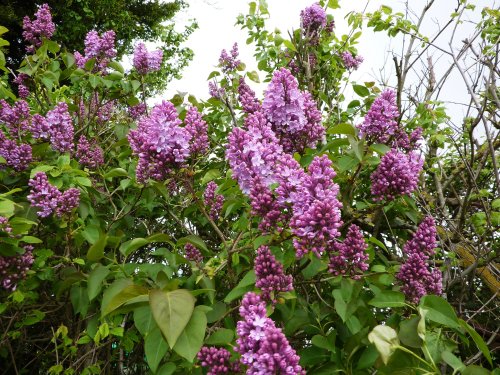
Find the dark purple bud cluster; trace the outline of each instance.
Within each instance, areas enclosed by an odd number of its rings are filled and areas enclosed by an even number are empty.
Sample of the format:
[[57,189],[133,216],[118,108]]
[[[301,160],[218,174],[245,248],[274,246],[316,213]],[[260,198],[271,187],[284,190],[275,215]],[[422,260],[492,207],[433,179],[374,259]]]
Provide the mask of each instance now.
[[186,259],[187,259],[196,263],[201,263],[203,260],[203,256],[199,250],[193,245],[190,243],[186,243],[184,249]]
[[149,52],[148,51],[144,43],[139,43],[136,47],[134,52],[133,61],[133,65],[139,74],[144,75],[156,71],[160,69],[163,57],[163,50],[157,50]]
[[394,149],[392,149],[382,157],[381,161],[375,172],[371,176],[371,192],[375,201],[388,200],[392,200],[401,195],[412,193],[417,188],[419,176],[423,165],[423,160],[415,152],[411,152],[407,155]]
[[31,188],[30,193],[27,197],[33,207],[34,206],[40,210],[36,213],[41,217],[46,217],[53,213],[60,217],[70,212],[79,205],[80,191],[75,188],[70,188],[63,193],[57,189],[54,185],[50,184],[46,175],[44,172],[39,172],[31,179],[30,179],[28,184]]
[[207,375],[236,374],[240,372],[240,367],[238,362],[231,362],[231,353],[227,349],[221,348],[209,347],[203,346],[197,356],[197,357],[200,362],[201,366],[207,368]]
[[237,344],[237,352],[241,353],[240,364],[247,366],[246,374],[286,374],[290,375],[305,374],[305,372],[299,364],[299,357],[291,346],[280,328],[277,328],[274,321],[267,316],[265,302],[261,300],[260,296],[251,292],[244,295],[239,311],[242,320],[238,321],[236,330],[238,335]]
[[33,247],[29,245],[24,247],[25,252],[21,255],[9,256],[0,256],[0,278],[2,287],[9,291],[14,291],[17,287],[18,282],[26,277],[26,275],[34,261],[34,258],[32,253]]
[[132,119],[136,120],[141,116],[146,113],[146,111],[147,107],[145,103],[139,103],[139,104],[129,107],[128,110],[129,114]]
[[284,274],[283,268],[282,264],[278,262],[267,246],[260,246],[257,252],[257,256],[255,259],[254,268],[256,276],[256,286],[262,290],[262,294],[261,297],[265,300],[275,303],[277,294],[281,292],[293,291],[293,280],[292,276]]
[[441,271],[437,268],[430,270],[428,260],[434,253],[437,245],[436,238],[437,233],[433,217],[426,217],[419,226],[412,239],[405,244],[403,251],[407,258],[396,277],[403,285],[401,289],[409,300],[417,304],[421,297],[427,294],[431,294],[442,295],[442,276]]
[[95,169],[104,163],[104,156],[102,148],[98,145],[96,141],[89,142],[86,137],[82,135],[79,140],[76,151],[75,155],[78,160],[80,164],[91,169]]
[[368,269],[368,261],[369,255],[365,252],[368,246],[365,241],[359,227],[353,224],[349,228],[347,234],[343,243],[336,242],[333,247],[334,252],[330,254],[329,271],[335,275],[343,275],[350,276],[354,279],[359,279],[359,275]]
[[35,14],[34,20],[32,20],[27,16],[24,17],[23,22],[23,38],[31,45],[26,48],[29,53],[31,53],[42,44],[42,38],[50,39],[55,31],[55,25],[52,21],[52,17],[49,6],[43,3]]
[[115,46],[115,32],[112,30],[104,32],[101,36],[94,30],[87,33],[85,40],[85,48],[84,55],[77,51],[74,54],[75,59],[78,67],[84,69],[87,62],[92,59],[96,59],[92,72],[104,72],[109,63],[112,58],[116,57],[117,53]]
[[12,81],[18,85],[18,96],[23,99],[24,99],[28,97],[30,93],[29,89],[27,85],[27,81],[29,80],[29,76],[27,74],[23,73],[19,73],[18,76]]
[[204,203],[207,208],[208,213],[210,217],[213,221],[217,221],[220,216],[224,202],[224,196],[216,193],[218,186],[214,181],[210,181],[207,185],[203,197],[204,199]]

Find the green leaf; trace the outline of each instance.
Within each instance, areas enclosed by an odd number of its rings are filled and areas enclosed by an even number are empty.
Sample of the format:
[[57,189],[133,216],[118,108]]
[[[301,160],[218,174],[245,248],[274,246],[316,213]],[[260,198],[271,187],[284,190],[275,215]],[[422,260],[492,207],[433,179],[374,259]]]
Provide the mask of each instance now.
[[365,86],[359,85],[353,85],[353,89],[355,93],[362,97],[368,96],[369,94],[369,90]]
[[254,270],[250,270],[243,278],[234,289],[231,290],[225,298],[223,302],[228,303],[241,296],[252,289],[252,288],[255,283],[256,277]]
[[473,327],[468,324],[468,323],[461,319],[459,319],[459,323],[467,332],[472,338],[476,344],[478,348],[483,354],[490,364],[491,365],[493,366],[492,359],[490,352],[487,345],[479,334],[475,331]]
[[32,236],[24,236],[19,240],[22,242],[28,243],[30,244],[34,244],[40,243],[44,242],[40,239],[36,237]]
[[419,308],[426,311],[425,317],[429,320],[446,326],[452,328],[456,329],[460,329],[460,325],[458,319],[454,310],[448,302],[442,298],[434,295],[426,295],[420,300]]
[[107,235],[103,235],[90,247],[87,253],[87,259],[90,261],[95,262],[101,259],[104,255],[104,249],[106,245],[107,239]]
[[124,73],[125,73],[123,66],[118,62],[116,61],[112,61],[110,62],[109,62],[108,66],[123,74]]
[[379,293],[371,300],[367,303],[373,306],[381,308],[388,307],[401,307],[405,306],[405,296],[402,292],[388,290],[384,290]]
[[152,243],[161,242],[167,242],[170,238],[168,235],[159,233],[160,234],[155,234],[150,236],[146,238],[136,238],[125,242],[120,246],[119,251],[127,257],[136,250],[148,244]]
[[168,350],[168,346],[166,342],[162,336],[160,329],[157,328],[147,334],[144,341],[144,349],[146,357],[147,362],[153,374],[156,373],[158,366]]
[[189,235],[187,236],[179,239],[177,243],[179,244],[177,245],[183,245],[188,242],[205,251],[208,252],[208,249],[203,239],[196,235]]
[[148,333],[152,331],[157,325],[152,314],[151,308],[148,304],[148,306],[144,306],[134,309],[134,322],[136,327],[140,333],[144,336]]
[[87,286],[88,297],[91,302],[97,295],[98,295],[102,288],[102,284],[103,282],[110,272],[108,268],[98,264],[91,272],[88,277]]
[[351,170],[352,172],[356,168],[360,161],[356,158],[353,157],[349,155],[345,155],[338,159],[336,163],[338,168],[340,172],[343,172]]
[[184,289],[175,290],[168,292],[164,292],[158,289],[150,290],[150,304],[154,319],[160,328],[168,343],[171,349],[174,347],[179,337],[191,318],[194,309],[195,299],[189,291]]
[[192,362],[203,344],[207,322],[206,314],[198,306],[194,310],[192,315],[184,330],[183,330],[173,348],[175,352],[189,361]]
[[7,200],[1,200],[0,203],[0,216],[2,216],[9,217],[13,215],[15,210],[15,204],[13,201]]
[[314,346],[331,351],[331,352],[335,352],[335,345],[331,342],[328,339],[328,338],[322,335],[316,335],[312,337],[311,342]]
[[220,172],[219,169],[211,169],[207,172],[206,172],[201,181],[202,184],[205,184],[219,177],[220,176]]
[[260,80],[257,72],[256,71],[252,71],[247,73],[247,77],[252,81],[258,83],[260,83]]
[[401,321],[398,336],[404,345],[416,348],[421,348],[422,344],[422,340],[418,334],[418,325],[420,321],[420,317],[415,315],[414,315],[409,319]]
[[328,0],[328,7],[332,9],[336,9],[340,8],[339,1],[340,0]]
[[330,128],[328,131],[329,134],[348,134],[354,136],[356,133],[355,128],[351,125],[353,124],[345,123],[340,123]]
[[205,342],[206,344],[213,345],[229,345],[232,341],[234,337],[234,331],[229,329],[223,328],[221,328],[214,332]]
[[390,147],[384,144],[372,144],[369,148],[374,151],[381,155],[383,155],[390,151]]
[[469,365],[471,366],[467,366],[462,372],[462,375],[492,375],[492,373],[486,369],[482,367],[475,365]]
[[107,172],[104,176],[104,178],[122,177],[127,177],[128,175],[127,171],[125,169],[121,168],[114,168]]
[[368,340],[375,345],[384,363],[387,364],[391,356],[399,345],[399,340],[396,331],[392,328],[388,326],[384,325],[378,325],[370,332],[368,336]]
[[111,298],[108,304],[104,307],[104,298],[103,301],[103,309],[101,315],[103,317],[109,314],[123,305],[139,296],[147,296],[148,292],[148,289],[142,286],[136,285],[128,285]]
[[462,372],[465,368],[465,366],[461,360],[452,353],[446,350],[441,353],[441,358],[456,371]]
[[293,43],[290,41],[286,39],[284,39],[283,42],[284,45],[289,49],[295,52],[297,52],[297,50]]

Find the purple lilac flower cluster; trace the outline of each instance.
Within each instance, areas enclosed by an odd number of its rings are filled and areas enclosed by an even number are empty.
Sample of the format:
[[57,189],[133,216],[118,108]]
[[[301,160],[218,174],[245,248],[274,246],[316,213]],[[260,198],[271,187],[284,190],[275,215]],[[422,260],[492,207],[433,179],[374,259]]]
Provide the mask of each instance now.
[[77,51],[74,54],[77,66],[83,69],[88,61],[92,59],[96,59],[92,72],[104,71],[112,58],[116,57],[115,40],[115,32],[111,30],[104,32],[101,37],[96,31],[88,32],[85,39],[85,46],[84,55]]
[[288,69],[282,68],[273,74],[273,78],[266,91],[262,106],[262,111],[270,122],[274,131],[285,151],[290,153],[297,152],[301,152],[307,147],[315,147],[318,141],[323,140],[325,135],[325,130],[321,123],[321,114],[317,108],[316,103],[309,92],[301,92],[298,87],[298,82]]
[[331,180],[336,176],[335,172],[331,166],[332,163],[326,154],[322,156],[314,158],[308,168],[308,173],[295,193],[290,196],[293,209],[293,215],[290,224],[291,229],[296,238],[294,238],[294,245],[297,257],[301,258],[310,251],[319,256],[326,250],[332,247],[334,241],[340,234],[339,229],[342,225],[342,221],[340,215],[340,209],[342,205],[337,198],[339,191],[339,187]]
[[197,263],[201,263],[203,260],[203,256],[199,250],[193,245],[190,243],[186,243],[184,249],[186,259],[193,261]]
[[197,355],[197,357],[200,362],[202,367],[204,367],[208,369],[207,375],[235,374],[240,372],[240,367],[238,362],[231,363],[230,356],[231,358],[231,353],[227,350],[223,348],[208,347],[204,346]]
[[29,76],[27,74],[23,73],[19,73],[13,82],[18,85],[18,94],[20,98],[24,99],[28,97],[30,93],[29,89],[27,85],[27,81],[29,80]]
[[225,90],[223,87],[219,87],[219,85],[214,81],[210,81],[208,85],[209,85],[209,93],[211,97],[222,100],[224,98],[225,94]]
[[88,106],[82,98],[79,104],[79,117],[80,121],[84,121],[85,118],[88,122],[92,121],[101,126],[106,124],[111,118],[115,110],[116,100],[110,100],[106,102],[102,101],[98,93],[99,92],[94,92],[88,101]]
[[434,253],[437,245],[436,238],[437,233],[433,217],[426,217],[419,226],[413,238],[404,245],[403,252],[407,258],[396,277],[403,285],[401,289],[409,300],[417,304],[421,297],[427,294],[434,294],[438,295],[442,294],[442,276],[441,271],[437,268],[429,270],[428,260]]
[[63,193],[57,189],[54,185],[50,184],[46,175],[44,172],[39,172],[27,183],[30,188],[30,193],[27,197],[33,207],[34,206],[40,210],[36,213],[41,217],[46,217],[53,213],[60,217],[69,212],[73,209],[79,206],[80,192],[77,188],[70,188]]
[[52,21],[52,16],[48,4],[42,4],[35,14],[34,20],[32,20],[27,16],[24,17],[23,22],[23,38],[31,45],[26,48],[29,53],[31,53],[42,44],[42,38],[50,39],[55,31],[55,25]]
[[255,93],[245,81],[243,77],[240,77],[238,89],[239,94],[238,99],[240,101],[243,111],[249,114],[254,113],[260,110],[261,105],[257,98],[256,99]]
[[139,159],[136,170],[137,180],[141,183],[145,183],[150,178],[159,181],[166,179],[173,168],[178,168],[184,165],[190,154],[190,145],[191,135],[187,129],[180,126],[182,122],[179,118],[174,105],[166,100],[154,107],[149,116],[144,116],[139,120],[139,124],[137,130],[131,130],[128,137],[133,153],[139,157]]
[[276,302],[276,295],[281,292],[293,291],[293,280],[292,276],[284,274],[283,267],[280,262],[278,262],[267,246],[259,246],[255,260],[254,268],[256,276],[256,287],[260,288],[262,291],[261,297],[265,300]]
[[409,194],[415,190],[418,184],[419,175],[422,169],[423,161],[414,151],[408,154],[392,149],[382,157],[381,161],[376,170],[371,176],[371,192],[375,201],[388,200],[392,200],[400,195]]
[[337,242],[333,245],[334,253],[330,254],[329,271],[335,275],[349,275],[354,279],[359,279],[359,274],[361,274],[368,269],[368,264],[367,262],[369,257],[366,251],[368,246],[365,241],[359,227],[353,224],[349,228],[345,239],[343,243]]
[[363,123],[358,126],[360,132],[360,136],[364,136],[370,143],[387,143],[397,132],[398,128],[398,124],[396,120],[399,115],[399,112],[396,103],[396,94],[394,90],[386,89],[374,101],[364,119]]
[[23,255],[7,256],[0,256],[0,278],[2,287],[9,291],[14,291],[17,287],[18,282],[25,278],[34,261],[34,258],[32,252],[33,248],[30,244],[23,247],[25,251]]
[[242,318],[237,324],[237,351],[241,354],[240,363],[247,366],[246,374],[288,374],[290,375],[305,374],[305,372],[299,364],[299,357],[291,346],[280,328],[277,328],[273,320],[267,317],[266,312],[266,306],[265,302],[261,300],[260,296],[252,292],[248,292],[243,298],[239,311]]
[[221,52],[219,59],[219,63],[224,73],[228,73],[237,69],[241,62],[238,58],[239,54],[238,49],[238,44],[235,42],[229,54],[224,48]]
[[28,103],[24,100],[20,100],[16,102],[11,106],[6,101],[2,99],[0,102],[0,124],[4,124],[8,130],[10,135],[15,138],[19,138],[23,135],[29,130],[30,126],[29,122],[30,118],[30,109]]
[[148,51],[144,43],[139,43],[136,48],[134,52],[133,61],[133,65],[140,75],[144,75],[156,71],[160,69],[163,57],[163,50],[157,50],[149,52]]
[[16,171],[21,171],[26,169],[32,160],[32,149],[30,145],[22,143],[23,144],[18,145],[16,141],[7,138],[4,133],[0,129],[0,156],[4,158],[7,165],[11,167]]
[[78,160],[80,164],[91,169],[95,169],[104,163],[104,154],[102,149],[95,140],[91,142],[83,135],[79,139],[75,155]]
[[360,65],[364,60],[362,56],[358,55],[354,57],[349,51],[344,51],[341,55],[342,60],[345,67],[345,68],[350,69],[357,70]]
[[8,221],[8,218],[3,216],[0,216],[0,231],[1,231],[8,234],[10,237],[12,232],[12,228],[10,225]]
[[326,13],[319,3],[315,3],[301,11],[300,15],[301,21],[301,26],[305,34],[311,34],[314,32],[318,32],[320,28],[324,28],[327,24],[327,18]]
[[184,120],[185,124],[185,128],[191,136],[190,145],[190,155],[201,155],[207,152],[209,148],[208,130],[208,126],[206,122],[202,119],[202,115],[195,106],[191,106],[187,112]]
[[54,109],[48,111],[45,119],[40,116],[36,116],[36,120],[32,122],[31,132],[34,138],[50,138],[51,147],[55,150],[61,152],[67,152],[72,150],[73,146],[73,142],[74,130],[72,120],[68,110],[68,105],[64,102],[58,103]]
[[209,216],[213,221],[217,221],[219,219],[222,209],[224,201],[224,196],[215,192],[218,186],[214,181],[210,181],[207,185],[203,196],[204,200],[204,203],[207,208]]
[[129,114],[132,119],[136,120],[141,116],[146,113],[147,107],[145,103],[139,103],[139,104],[132,106],[131,105],[128,109]]

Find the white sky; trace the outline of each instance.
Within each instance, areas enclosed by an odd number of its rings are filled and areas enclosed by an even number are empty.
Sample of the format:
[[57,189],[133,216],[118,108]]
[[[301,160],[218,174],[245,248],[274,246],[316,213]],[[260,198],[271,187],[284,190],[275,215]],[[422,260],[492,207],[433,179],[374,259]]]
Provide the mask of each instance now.
[[[246,44],[247,34],[235,24],[238,14],[247,14],[249,0],[188,0],[189,8],[176,16],[176,22],[183,25],[193,18],[197,20],[199,27],[189,38],[187,44],[195,53],[194,59],[184,71],[182,79],[172,82],[163,97],[170,98],[177,92],[187,92],[201,99],[208,99],[208,84],[207,80],[209,73],[215,69],[222,49],[229,50],[235,41],[239,43],[240,59],[247,65],[247,71],[256,70],[253,46]],[[390,39],[385,32],[374,33],[368,28],[364,28],[357,49],[365,60],[358,71],[351,76],[352,81],[379,81],[382,75],[388,86],[395,83],[394,65],[391,57],[387,58],[389,50],[398,55],[402,52],[402,38]],[[281,29],[283,38],[287,36],[287,31],[300,26],[300,11],[314,2],[314,0],[267,0],[270,17],[266,24],[268,30]],[[351,11],[361,11],[367,6],[367,12],[376,10],[383,4],[389,5],[395,10],[404,11],[404,0],[373,0],[369,1],[363,0],[340,0],[340,9],[328,10],[334,17],[336,25],[335,31],[338,36],[350,32],[344,16]],[[457,1],[450,0],[436,0],[420,30],[425,35],[433,35],[449,18]],[[465,86],[457,72],[450,77],[447,88],[440,93],[441,100],[459,103],[466,101],[468,97]],[[450,65],[451,57],[439,57],[443,54],[430,50],[433,57],[437,78]],[[465,115],[465,106],[458,104],[448,104],[448,111],[457,122]],[[466,22],[460,26],[462,32],[455,38],[458,42],[468,36],[473,30],[472,26]],[[474,0],[477,8],[474,16],[478,16],[482,6],[495,7],[495,0]],[[436,43],[447,49],[450,33],[445,33]],[[427,1],[410,1],[412,7],[419,13]],[[265,85],[256,86],[249,82],[258,93]],[[422,73],[424,67],[418,67],[416,72]],[[409,77],[410,82],[416,79],[414,75]],[[413,20],[417,19],[415,15],[408,15]]]

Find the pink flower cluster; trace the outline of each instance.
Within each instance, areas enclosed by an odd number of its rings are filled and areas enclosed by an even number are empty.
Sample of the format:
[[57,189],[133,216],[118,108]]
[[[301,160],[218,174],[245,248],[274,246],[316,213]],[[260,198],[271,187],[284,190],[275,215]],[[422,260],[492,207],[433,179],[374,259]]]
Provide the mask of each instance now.
[[362,56],[358,55],[354,57],[349,51],[344,51],[341,55],[342,60],[345,67],[345,68],[357,70],[360,65],[364,60]]
[[160,69],[163,57],[163,50],[156,50],[149,53],[144,43],[139,43],[136,48],[134,52],[133,61],[133,65],[139,74],[144,75],[156,71]]
[[283,267],[276,259],[267,246],[260,246],[257,252],[257,256],[255,260],[254,268],[256,276],[256,287],[260,288],[262,291],[261,297],[265,300],[276,302],[276,295],[281,292],[293,291],[292,281],[293,282],[292,276],[284,274]]
[[223,73],[228,73],[237,69],[241,62],[238,58],[239,54],[238,49],[238,44],[235,42],[229,54],[224,48],[221,52],[219,59],[219,64],[222,69]]
[[343,243],[336,242],[333,247],[334,253],[330,254],[329,271],[335,275],[348,275],[357,280],[361,274],[368,269],[368,264],[367,262],[369,257],[366,250],[368,246],[365,241],[359,227],[353,224],[349,228],[347,234]]
[[282,68],[275,72],[266,92],[262,105],[262,111],[265,115],[270,123],[284,150],[291,153],[296,152],[303,152],[306,147],[315,147],[319,140],[323,140],[325,135],[325,130],[321,123],[322,118],[315,102],[310,93],[300,91],[298,87],[298,82],[288,69]]
[[18,282],[25,278],[34,261],[34,258],[32,253],[33,247],[29,245],[24,247],[25,252],[21,255],[9,256],[0,256],[0,278],[2,287],[9,291],[14,291],[17,287]]
[[104,154],[102,149],[94,139],[91,143],[83,134],[79,139],[76,150],[75,155],[78,160],[80,164],[91,169],[97,169],[100,165],[104,164]]
[[240,363],[247,366],[246,374],[285,374],[290,375],[305,374],[305,372],[299,364],[299,357],[291,346],[280,328],[277,328],[274,321],[266,316],[266,305],[256,293],[248,292],[243,298],[239,311],[242,318],[237,324],[237,351],[241,354]]
[[185,258],[196,263],[201,263],[203,260],[203,256],[199,250],[193,245],[190,243],[186,243],[184,248]]
[[230,359],[231,353],[227,350],[223,348],[208,347],[204,346],[197,355],[197,357],[200,362],[202,367],[204,367],[208,369],[207,375],[235,374],[240,372],[240,367],[238,362],[231,363]]
[[94,30],[87,33],[85,40],[85,46],[84,55],[77,51],[74,54],[77,66],[83,69],[88,61],[95,58],[95,63],[92,72],[104,71],[112,58],[116,57],[115,40],[115,32],[112,30],[104,32],[101,36]]
[[23,20],[23,38],[31,45],[26,48],[29,53],[31,53],[42,44],[42,38],[50,39],[55,31],[55,25],[52,20],[52,16],[48,4],[42,4],[35,14],[35,18],[33,21],[26,15]]
[[410,152],[408,155],[394,149],[392,149],[383,156],[379,165],[376,170],[371,176],[371,192],[375,201],[388,200],[392,200],[401,195],[412,193],[416,188],[418,184],[419,175],[422,169],[423,161],[415,152]]
[[436,268],[429,270],[428,260],[434,253],[437,245],[436,238],[436,229],[433,217],[426,217],[419,226],[413,238],[404,245],[403,252],[407,258],[396,277],[403,285],[401,289],[409,300],[417,304],[421,297],[427,294],[434,294],[438,295],[442,294],[442,276],[440,270]]
[[27,183],[30,188],[30,194],[26,197],[30,201],[31,205],[39,209],[37,213],[39,217],[46,217],[53,213],[60,217],[70,212],[79,205],[80,195],[80,191],[75,188],[70,188],[63,193],[55,186],[49,183],[47,176],[44,172],[39,172]]
[[207,208],[209,216],[213,221],[217,221],[220,216],[224,202],[224,196],[215,192],[218,186],[214,181],[210,181],[207,185],[203,196],[204,200],[204,203]]
[[[173,104],[164,100],[153,108],[150,115],[141,117],[138,128],[130,131],[128,137],[133,153],[139,157],[136,170],[137,180],[141,183],[145,183],[150,178],[157,181],[165,180],[174,169],[183,167],[189,157],[200,151],[208,148],[205,123],[192,109],[188,118],[189,126],[181,127],[182,123]],[[193,139],[192,133],[197,135],[198,139]]]

